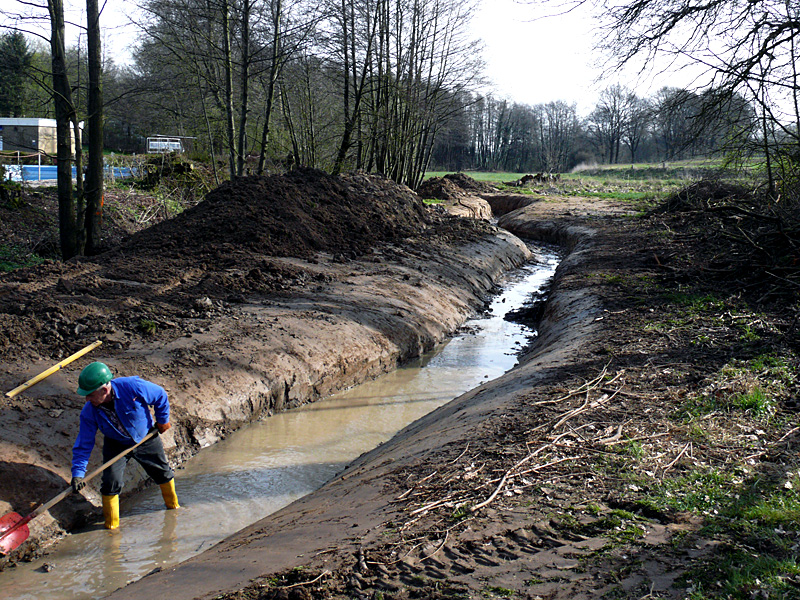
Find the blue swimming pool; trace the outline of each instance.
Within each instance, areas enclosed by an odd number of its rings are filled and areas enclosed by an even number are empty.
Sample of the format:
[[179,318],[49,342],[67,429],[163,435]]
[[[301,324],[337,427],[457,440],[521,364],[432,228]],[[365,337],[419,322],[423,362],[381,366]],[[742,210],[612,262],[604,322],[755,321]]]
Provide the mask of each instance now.
[[[53,180],[57,180],[57,167],[52,165],[6,165],[6,178],[12,181],[19,182],[29,182]],[[105,166],[105,177],[124,178],[129,177],[133,174],[131,168],[127,167],[113,167]],[[72,170],[73,178],[76,177],[76,170],[74,166]]]

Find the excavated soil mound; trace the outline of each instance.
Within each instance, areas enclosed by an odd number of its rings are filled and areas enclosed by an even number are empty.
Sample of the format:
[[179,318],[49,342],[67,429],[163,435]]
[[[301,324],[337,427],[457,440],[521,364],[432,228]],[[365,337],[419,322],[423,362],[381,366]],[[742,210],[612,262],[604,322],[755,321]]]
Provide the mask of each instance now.
[[492,215],[491,208],[487,202],[478,196],[483,189],[487,187],[492,190],[491,186],[477,182],[462,174],[457,174],[432,178],[426,181],[417,189],[417,193],[424,198],[442,200],[444,209],[452,215],[463,216],[480,219],[489,219]]
[[137,233],[102,255],[66,262],[50,262],[0,275],[0,360],[40,358],[59,359],[83,347],[87,339],[115,340],[105,350],[126,348],[132,339],[164,335],[186,326],[185,319],[212,318],[212,311],[225,310],[225,303],[241,302],[245,295],[284,292],[311,284],[318,275],[277,257],[310,258],[322,251],[342,262],[370,252],[376,245],[418,239],[421,244],[432,241],[469,241],[486,232],[485,225],[429,211],[413,191],[384,178],[359,173],[335,178],[317,170],[302,169],[280,176],[239,178],[209,193],[205,200],[174,218]]
[[490,184],[484,182],[480,182],[462,173],[452,173],[444,176],[444,178],[452,182],[463,190],[476,194],[496,192],[498,190]]
[[445,178],[434,177],[423,182],[417,189],[417,193],[424,198],[429,198],[445,200],[457,200],[467,196],[463,189],[453,182]]
[[301,169],[283,176],[249,177],[226,183],[210,193],[203,202],[173,219],[141,232],[120,248],[121,253],[136,252],[139,256],[167,252],[173,255],[197,257],[213,247],[243,248],[261,254],[307,258],[320,251],[360,255],[379,241],[394,240],[417,233],[426,228],[430,222],[423,204],[411,190],[387,180],[363,175],[335,178],[317,170]]
[[432,198],[444,200],[456,200],[481,194],[495,192],[498,190],[491,185],[481,182],[479,182],[462,173],[455,173],[446,175],[442,177],[437,177],[431,178],[423,182],[417,189],[417,193],[424,198]]

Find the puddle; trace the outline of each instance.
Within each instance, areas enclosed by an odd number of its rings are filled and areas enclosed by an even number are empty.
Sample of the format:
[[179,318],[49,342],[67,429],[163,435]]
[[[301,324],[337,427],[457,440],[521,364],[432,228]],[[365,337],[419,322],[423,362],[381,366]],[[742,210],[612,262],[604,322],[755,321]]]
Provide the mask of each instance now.
[[390,439],[400,429],[463,393],[503,374],[517,363],[516,353],[534,333],[525,325],[504,320],[505,313],[523,306],[552,276],[559,259],[553,251],[544,250],[541,264],[524,267],[511,275],[502,292],[492,300],[487,313],[469,321],[461,333],[422,358],[395,371],[330,398],[271,417],[231,434],[228,438],[200,452],[176,472],[176,488],[182,508],[176,511],[164,511],[159,489],[155,486],[121,502],[121,529],[111,532],[98,527],[76,532],[61,541],[49,556],[0,572],[0,598],[11,600],[75,600],[101,597],[156,569],[166,568],[200,553],[233,533],[317,489],[359,455]]

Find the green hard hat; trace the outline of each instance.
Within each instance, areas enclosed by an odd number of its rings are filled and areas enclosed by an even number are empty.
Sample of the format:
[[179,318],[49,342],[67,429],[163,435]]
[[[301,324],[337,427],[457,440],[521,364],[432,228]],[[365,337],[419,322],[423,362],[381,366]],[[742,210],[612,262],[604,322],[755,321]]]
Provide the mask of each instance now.
[[112,380],[113,376],[108,366],[100,362],[93,362],[84,368],[81,372],[79,377],[77,393],[83,396],[87,396],[99,388]]

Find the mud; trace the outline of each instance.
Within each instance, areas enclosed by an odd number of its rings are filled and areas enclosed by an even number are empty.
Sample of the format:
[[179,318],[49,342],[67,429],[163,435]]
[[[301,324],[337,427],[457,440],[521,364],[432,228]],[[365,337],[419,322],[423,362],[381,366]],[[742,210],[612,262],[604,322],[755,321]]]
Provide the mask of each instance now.
[[[555,284],[540,324],[540,336],[520,366],[505,375],[462,396],[407,427],[388,442],[352,463],[345,473],[316,492],[240,532],[201,555],[127,587],[109,596],[116,599],[135,598],[166,591],[178,598],[211,598],[240,589],[248,590],[227,597],[259,597],[259,585],[271,573],[285,573],[301,567],[307,573],[334,573],[343,568],[348,572],[353,560],[370,560],[370,549],[382,547],[388,531],[401,531],[416,519],[408,513],[407,499],[414,496],[415,481],[432,477],[440,482],[439,472],[482,440],[489,423],[513,410],[521,394],[544,383],[583,354],[598,337],[603,309],[600,299],[573,281],[597,250],[597,231],[586,223],[540,221],[533,205],[500,219],[501,224],[528,236],[561,243],[571,250],[557,271]],[[386,592],[399,591],[406,580],[422,575],[448,581],[456,580],[458,558],[452,555],[437,570],[436,545],[425,546],[416,559],[381,556],[378,565],[365,561],[363,572],[394,573],[378,579],[387,583]],[[480,560],[464,555],[464,570],[480,577]],[[533,551],[524,536],[516,542],[520,557]],[[458,498],[445,496],[444,503],[452,506]],[[567,201],[560,204],[562,212],[568,206],[579,207]],[[360,584],[351,582],[347,589],[358,589]],[[424,515],[427,511],[422,507],[416,513]]]
[[[81,400],[73,391],[79,370],[91,360],[103,360],[119,375],[137,374],[165,386],[171,397],[173,428],[163,437],[171,459],[177,464],[251,420],[325,396],[387,371],[433,347],[482,306],[504,272],[531,258],[520,239],[484,223],[456,218],[425,207],[414,193],[387,180],[358,174],[335,179],[313,170],[283,177],[249,178],[222,186],[195,208],[135,235],[101,256],[64,263],[53,262],[0,276],[0,387],[10,389],[93,340],[102,339],[103,346],[23,394],[3,401],[0,426],[0,478],[3,482],[0,510],[25,514],[66,486]],[[97,518],[97,482],[81,496],[73,496],[33,522],[31,539],[5,561],[34,556],[64,531]],[[131,470],[127,494],[143,484],[141,473]]]

